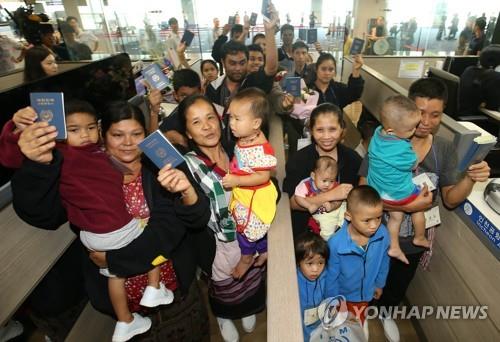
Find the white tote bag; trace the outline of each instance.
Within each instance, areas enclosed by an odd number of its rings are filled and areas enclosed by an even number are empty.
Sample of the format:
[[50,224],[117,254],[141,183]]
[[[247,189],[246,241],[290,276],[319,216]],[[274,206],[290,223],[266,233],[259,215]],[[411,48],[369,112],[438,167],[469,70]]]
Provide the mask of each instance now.
[[347,311],[347,307],[345,299],[342,295],[325,299],[318,308],[318,315],[320,319],[320,324],[313,331],[310,336],[310,342],[367,342],[360,320]]

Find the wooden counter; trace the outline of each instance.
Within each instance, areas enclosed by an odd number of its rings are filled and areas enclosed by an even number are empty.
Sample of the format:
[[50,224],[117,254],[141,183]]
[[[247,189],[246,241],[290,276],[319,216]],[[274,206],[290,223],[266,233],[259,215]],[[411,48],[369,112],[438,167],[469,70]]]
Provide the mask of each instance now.
[[[500,297],[500,262],[495,255],[494,251],[485,243],[491,243],[480,238],[477,231],[478,227],[473,227],[466,217],[462,218],[463,205],[453,211],[449,211],[441,206],[442,225],[437,229],[432,258],[428,272],[418,269],[407,293],[407,298],[412,305],[458,305],[487,306],[487,319],[472,319],[438,320],[434,318],[429,318],[418,321],[429,341],[498,341],[500,336],[500,308],[498,304]],[[496,214],[491,208],[486,208],[482,195],[486,183],[477,183],[469,199],[484,211],[488,213],[488,218],[498,226],[500,222],[500,215]]]
[[64,252],[76,236],[69,228],[67,223],[55,231],[48,231],[35,228],[25,223],[15,214],[11,204],[0,211],[0,267],[0,327],[8,320]]

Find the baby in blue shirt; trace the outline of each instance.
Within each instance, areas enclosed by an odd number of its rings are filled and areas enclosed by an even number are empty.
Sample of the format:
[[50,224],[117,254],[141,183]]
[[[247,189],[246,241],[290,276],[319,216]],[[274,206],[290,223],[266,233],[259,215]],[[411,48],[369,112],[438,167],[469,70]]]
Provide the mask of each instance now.
[[[384,102],[381,113],[381,119],[382,125],[377,128],[373,136],[368,149],[368,159],[369,163],[367,180],[369,184],[377,190],[386,205],[399,206],[412,202],[419,195],[419,189],[412,181],[412,171],[418,164],[417,157],[409,140],[413,135],[421,119],[421,113],[413,101],[401,95],[388,97]],[[389,210],[389,218],[387,225],[391,239],[390,248],[388,254],[408,264],[408,260],[399,245],[399,230],[404,217],[404,212],[397,210]],[[430,244],[425,235],[425,218],[423,212],[413,212],[412,219],[415,232],[413,241],[415,245],[428,248]]]

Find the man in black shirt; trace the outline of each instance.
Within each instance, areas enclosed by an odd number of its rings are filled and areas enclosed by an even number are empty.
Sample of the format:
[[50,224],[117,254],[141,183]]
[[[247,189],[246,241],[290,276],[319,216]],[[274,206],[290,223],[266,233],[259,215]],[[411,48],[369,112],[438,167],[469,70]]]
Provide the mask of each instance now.
[[234,41],[230,41],[222,46],[221,60],[227,76],[218,79],[209,84],[206,91],[206,96],[214,103],[218,104],[227,108],[230,98],[236,94],[241,89],[252,87],[256,87],[261,89],[268,94],[271,91],[278,64],[277,61],[277,51],[274,37],[275,33],[274,29],[278,17],[274,7],[271,14],[272,18],[269,22],[264,22],[266,42],[265,63],[264,67],[255,72],[247,73],[247,67],[249,56],[247,47],[241,43]]
[[292,53],[292,46],[294,38],[294,28],[292,25],[288,24],[284,24],[281,28],[280,33],[281,31],[281,35],[282,45],[278,51],[278,59],[281,63],[281,61],[286,59],[291,60],[293,60]]
[[469,44],[467,52],[467,55],[478,55],[479,53],[483,48],[485,44],[485,36],[484,31],[486,26],[486,22],[483,18],[478,18],[475,23],[473,31],[474,33],[473,37]]

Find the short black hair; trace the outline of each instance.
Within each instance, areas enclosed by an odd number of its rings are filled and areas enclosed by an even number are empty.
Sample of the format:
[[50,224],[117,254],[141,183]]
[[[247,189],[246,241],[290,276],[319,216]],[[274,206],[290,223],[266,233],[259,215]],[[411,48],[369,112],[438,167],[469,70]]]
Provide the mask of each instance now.
[[389,127],[391,128],[399,126],[397,125],[413,113],[418,113],[420,116],[420,111],[413,100],[405,96],[399,94],[397,95],[390,96],[384,100],[380,114],[380,118],[383,126],[387,129]]
[[302,48],[307,50],[305,51],[309,51],[309,47],[302,41],[296,41],[292,46],[292,52],[296,50]]
[[356,206],[360,205],[360,204],[371,207],[374,207],[380,204],[382,204],[382,200],[378,192],[372,187],[368,185],[359,185],[350,191],[347,197],[347,210],[351,210]]
[[482,31],[484,31],[487,23],[486,24],[486,20],[482,18],[478,18],[477,20],[476,18],[475,25]]
[[72,20],[74,20],[78,22],[78,19],[74,16],[69,16],[66,18],[66,22],[68,23]]
[[175,23],[176,24],[178,23],[177,19],[175,17],[171,17],[168,21],[168,24],[171,25]]
[[231,102],[236,101],[248,100],[251,104],[251,111],[253,116],[262,120],[261,127],[265,126],[267,122],[267,118],[270,112],[270,108],[266,93],[260,89],[255,87],[251,87],[240,91],[231,99]]
[[446,86],[443,81],[436,78],[422,78],[412,83],[409,89],[408,97],[413,100],[417,97],[442,100],[446,104],[448,97],[448,91]]
[[258,52],[262,53],[264,56],[264,52],[261,46],[257,44],[250,44],[252,45],[248,45],[247,48],[249,52],[251,51]]
[[481,51],[479,59],[480,59],[480,63],[483,68],[496,68],[499,64],[500,66],[500,44],[490,44],[490,45],[486,47]]
[[237,33],[242,33],[243,31],[243,25],[239,24],[234,24],[231,29],[230,34],[231,38],[232,37]]
[[94,117],[97,121],[98,117],[97,113],[94,107],[89,102],[77,99],[70,99],[65,102],[64,106],[65,112],[65,116],[67,116],[71,115],[75,113],[85,113],[89,114]]
[[247,47],[243,44],[242,43],[230,40],[222,46],[221,56],[221,60],[224,61],[227,55],[234,55],[240,53],[238,52],[243,52],[248,60],[249,55]]
[[285,30],[286,31],[288,30],[294,32],[294,27],[292,25],[288,24],[283,24],[285,25],[282,25],[280,31],[282,36]]
[[306,231],[297,238],[295,242],[295,254],[296,264],[299,265],[301,261],[305,260],[314,255],[317,254],[321,255],[327,263],[329,258],[330,253],[328,245],[326,241],[320,236],[309,231]]
[[64,35],[75,33],[75,31],[71,25],[70,25],[66,22],[61,22],[61,20],[58,24],[60,33]]
[[252,39],[252,44],[257,44],[255,43],[257,39],[261,38],[265,38],[265,34],[261,33],[257,33]]
[[201,88],[201,81],[199,76],[196,72],[191,69],[183,69],[174,71],[173,79],[173,83],[174,91],[178,91],[182,87],[197,88]]

